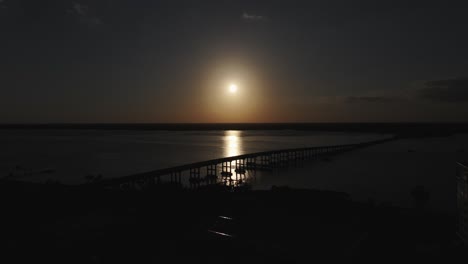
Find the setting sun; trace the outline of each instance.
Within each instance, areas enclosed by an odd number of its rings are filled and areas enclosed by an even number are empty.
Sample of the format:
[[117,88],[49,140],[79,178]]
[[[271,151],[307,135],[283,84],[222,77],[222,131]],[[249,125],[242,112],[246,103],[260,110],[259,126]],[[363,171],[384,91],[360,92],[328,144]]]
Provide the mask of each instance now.
[[237,88],[238,88],[236,84],[230,84],[229,88],[229,92],[232,93],[236,93],[237,92]]

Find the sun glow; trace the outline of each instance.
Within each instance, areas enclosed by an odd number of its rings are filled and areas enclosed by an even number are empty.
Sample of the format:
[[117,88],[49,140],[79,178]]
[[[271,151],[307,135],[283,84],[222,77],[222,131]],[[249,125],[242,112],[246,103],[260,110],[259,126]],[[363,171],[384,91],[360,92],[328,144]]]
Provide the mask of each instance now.
[[238,88],[236,84],[230,84],[229,88],[229,92],[232,93],[236,93]]

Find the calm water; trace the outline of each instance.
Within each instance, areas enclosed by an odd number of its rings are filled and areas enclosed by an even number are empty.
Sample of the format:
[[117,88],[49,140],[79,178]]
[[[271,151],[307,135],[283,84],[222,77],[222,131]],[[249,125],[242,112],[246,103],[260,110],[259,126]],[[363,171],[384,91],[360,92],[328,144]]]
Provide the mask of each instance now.
[[[42,182],[51,179],[70,184],[82,183],[89,174],[101,174],[105,177],[116,177],[216,158],[239,155],[254,152],[277,149],[355,143],[383,138],[389,135],[333,133],[319,133],[295,131],[155,131],[43,130],[30,131],[24,130],[0,130],[0,145],[2,149],[0,156],[0,175],[28,181]],[[468,160],[468,135],[455,135],[450,137],[400,140],[342,154],[327,160],[312,161],[295,168],[284,169],[271,173],[258,172],[254,174],[249,172],[247,178],[256,189],[269,189],[273,185],[286,185],[298,188],[309,188],[342,191],[352,194],[353,199],[362,200],[372,199],[378,202],[386,202],[407,207],[412,206],[411,189],[418,185],[423,185],[430,193],[430,207],[451,212],[455,209],[455,161],[460,160]]]
[[454,211],[456,207],[456,161],[468,161],[468,135],[454,135],[449,137],[408,139],[404,139],[381,144],[334,156],[329,160],[321,160],[308,162],[297,168],[290,168],[267,175],[262,175],[255,177],[255,187],[265,189],[273,185],[281,186],[285,185],[298,188],[310,188],[328,190],[343,191],[351,194],[353,199],[366,201],[370,199],[378,203],[386,203],[406,207],[413,207],[413,199],[410,193],[415,186],[423,186],[430,195],[428,207],[441,211]]
[[2,148],[0,155],[0,175],[7,176],[29,181],[44,181],[48,179],[58,180],[63,183],[74,184],[83,182],[86,175],[102,174],[106,178],[121,176],[200,161],[261,151],[286,148],[354,143],[382,138],[383,135],[363,134],[327,133],[318,133],[294,131],[113,131],[91,130],[20,130],[16,131],[4,130],[0,132],[0,144]]

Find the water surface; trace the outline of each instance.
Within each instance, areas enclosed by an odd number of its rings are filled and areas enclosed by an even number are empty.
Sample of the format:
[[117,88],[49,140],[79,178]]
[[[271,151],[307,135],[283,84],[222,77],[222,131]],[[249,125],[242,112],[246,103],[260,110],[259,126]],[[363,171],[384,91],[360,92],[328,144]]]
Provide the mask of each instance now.
[[0,144],[4,150],[0,152],[0,175],[6,176],[10,175],[22,180],[33,181],[44,181],[48,179],[58,180],[63,183],[74,184],[83,182],[86,175],[101,175],[106,178],[116,177],[212,159],[268,150],[354,143],[377,139],[384,136],[373,134],[330,133],[286,130],[280,131],[145,131],[71,130],[0,130]]

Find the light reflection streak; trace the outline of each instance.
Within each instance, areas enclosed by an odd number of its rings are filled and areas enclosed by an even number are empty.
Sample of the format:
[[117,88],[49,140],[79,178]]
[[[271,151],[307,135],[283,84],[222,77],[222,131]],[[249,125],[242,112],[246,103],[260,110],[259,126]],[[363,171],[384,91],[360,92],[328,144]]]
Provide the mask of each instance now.
[[[237,156],[245,154],[243,147],[243,142],[242,131],[229,130],[224,132],[223,141],[224,157],[228,157]],[[234,159],[231,163],[232,167],[232,175],[223,178],[226,184],[232,186],[232,185],[236,186],[246,184],[251,175],[248,171],[244,170],[244,172],[236,172],[236,162]]]
[[242,139],[241,135],[242,131],[238,131],[230,130],[229,131],[225,131],[224,138],[223,136],[224,148],[224,156],[226,157],[237,156],[242,154]]

